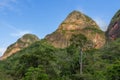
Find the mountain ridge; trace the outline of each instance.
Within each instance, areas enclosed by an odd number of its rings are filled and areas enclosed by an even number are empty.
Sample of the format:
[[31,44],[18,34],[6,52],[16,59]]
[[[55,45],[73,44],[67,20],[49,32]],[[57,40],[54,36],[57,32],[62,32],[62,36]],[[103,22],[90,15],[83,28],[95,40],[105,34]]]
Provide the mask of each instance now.
[[106,35],[107,41],[112,41],[118,38],[120,38],[120,31],[119,33],[120,29],[120,10],[118,10],[112,18],[110,23],[106,32]]
[[[78,11],[75,10],[71,12],[65,19],[58,27],[57,30],[52,33],[47,35],[44,39],[53,46],[57,48],[65,48],[69,46],[70,46],[70,40],[72,36],[78,34],[82,34],[86,37],[92,42],[93,46],[93,48],[100,48],[104,45],[105,41],[105,38],[104,33],[99,27],[94,20],[86,15]],[[6,51],[0,59],[1,60],[5,59],[15,53],[26,47],[28,47],[28,46],[36,41],[40,40],[39,39],[38,37],[32,34],[26,34],[24,35],[13,44],[9,46],[8,47]],[[21,43],[22,41],[22,45]],[[21,44],[18,44],[19,43]]]
[[10,56],[23,49],[27,47],[33,43],[39,40],[39,39],[36,35],[30,34],[26,34],[24,35],[20,38],[14,43],[9,46],[8,47],[4,53],[3,56],[0,57],[0,60],[3,60]]
[[[81,20],[81,17],[80,20],[78,16],[83,14],[79,13],[76,15],[70,16],[73,17],[78,18],[73,20],[67,18],[68,23],[59,26],[57,30],[51,34],[45,37],[45,39],[40,40],[36,39],[35,43],[34,43],[27,47],[18,51],[13,55],[12,55],[4,60],[5,61],[0,61],[0,78],[3,80],[120,80],[120,51],[120,39],[116,39],[110,42],[112,43],[108,44],[103,44],[105,40],[104,32],[98,28],[100,27],[96,25],[89,25],[88,25],[87,21],[83,19]],[[29,39],[33,40],[37,37],[33,38],[27,37],[26,36],[17,40],[20,43],[26,43],[30,41],[31,42]],[[92,48],[87,48],[85,47],[89,47],[89,41],[90,39],[90,44],[93,43]],[[84,26],[80,26],[84,24],[82,23],[78,23],[81,21],[85,22]],[[65,45],[63,49],[62,50],[60,45]],[[14,49],[15,48],[10,46],[8,49],[10,48]],[[73,41],[72,44],[68,42],[72,41]],[[54,48],[57,46],[61,48]],[[92,21],[93,24],[96,22]],[[75,21],[74,23],[73,25],[73,21]]]
[[[105,40],[104,32],[101,30],[100,29],[98,25],[97,26],[96,22],[86,15],[78,11],[74,11],[70,13],[62,23],[61,23],[56,31],[52,33],[47,35],[45,38],[50,43],[55,47],[58,48],[64,48],[69,46],[70,44],[69,39],[70,41],[71,36],[75,34],[81,34],[85,35],[88,39],[92,40],[95,45],[97,45],[96,48],[99,48],[103,46],[105,41],[104,38]],[[100,39],[100,42],[99,42],[96,40],[94,39],[98,39],[96,38]],[[93,37],[92,34],[93,32],[94,34],[95,31],[95,35],[93,34],[94,35]],[[88,37],[90,36],[93,38]],[[101,34],[98,33],[100,32]],[[97,36],[100,35],[99,37]]]

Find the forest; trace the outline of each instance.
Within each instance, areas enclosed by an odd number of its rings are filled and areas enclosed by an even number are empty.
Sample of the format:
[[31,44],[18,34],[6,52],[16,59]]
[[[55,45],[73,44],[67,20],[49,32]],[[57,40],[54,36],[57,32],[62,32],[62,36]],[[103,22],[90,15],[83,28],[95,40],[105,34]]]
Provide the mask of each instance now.
[[71,40],[71,45],[68,47],[63,49],[59,49],[54,47],[47,43],[47,42],[45,39],[40,41],[35,42],[35,43],[28,47],[7,58],[6,60],[0,61],[0,80],[120,80],[120,44],[120,40],[119,38],[113,42],[107,43],[101,48],[100,49],[96,49],[90,46],[86,46],[91,43],[90,42],[84,35],[80,34],[78,35],[74,35],[72,39]]

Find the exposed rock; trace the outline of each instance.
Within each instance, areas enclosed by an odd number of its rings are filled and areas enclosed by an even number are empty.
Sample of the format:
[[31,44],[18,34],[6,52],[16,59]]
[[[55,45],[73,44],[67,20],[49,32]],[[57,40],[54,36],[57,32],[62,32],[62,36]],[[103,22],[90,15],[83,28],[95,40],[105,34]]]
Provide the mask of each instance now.
[[10,56],[23,49],[27,47],[33,43],[39,40],[40,39],[36,36],[32,34],[24,34],[26,35],[22,35],[24,36],[19,39],[13,44],[9,46],[3,55],[0,59],[1,60],[3,60]]
[[111,41],[117,39],[115,38],[120,38],[120,9],[113,17],[110,23],[106,32],[106,36],[108,41]]
[[105,42],[105,39],[104,32],[100,30],[100,29],[96,23],[89,17],[78,11],[74,11],[70,13],[67,17],[60,25],[58,29],[54,32],[53,33],[46,36],[45,39],[55,47],[58,48],[64,48],[69,46],[70,44],[70,39],[73,34],[79,34],[79,33],[83,34],[94,43],[94,47],[97,48],[99,48],[103,46]]

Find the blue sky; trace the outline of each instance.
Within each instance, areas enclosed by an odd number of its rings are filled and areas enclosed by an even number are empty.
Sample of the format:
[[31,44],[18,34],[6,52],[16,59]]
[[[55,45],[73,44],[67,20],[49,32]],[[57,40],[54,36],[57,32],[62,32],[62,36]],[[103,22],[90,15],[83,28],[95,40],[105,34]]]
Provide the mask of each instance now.
[[27,33],[31,33],[35,34],[40,38],[44,38],[46,35],[51,33],[56,30],[61,22],[65,19],[68,14],[74,10],[77,10],[82,12],[89,16],[93,19],[98,23],[102,30],[106,30],[107,27],[111,19],[116,12],[117,11],[120,9],[120,0],[0,0],[0,56],[4,52],[8,45],[12,44],[13,43],[20,37],[24,34]]

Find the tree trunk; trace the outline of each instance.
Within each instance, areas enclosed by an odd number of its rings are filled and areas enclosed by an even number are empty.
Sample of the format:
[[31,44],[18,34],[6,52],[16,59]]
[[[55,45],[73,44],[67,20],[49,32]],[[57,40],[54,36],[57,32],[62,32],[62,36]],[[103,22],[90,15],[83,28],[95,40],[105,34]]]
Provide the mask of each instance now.
[[84,73],[83,72],[82,69],[83,71],[82,59],[82,55],[83,57],[82,49],[80,52],[80,74]]

